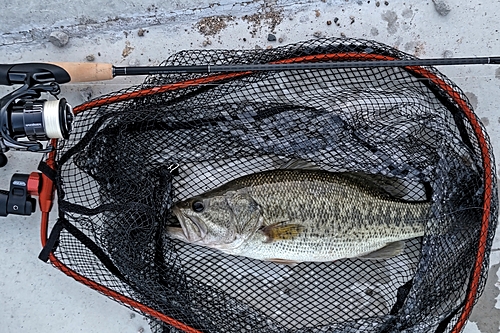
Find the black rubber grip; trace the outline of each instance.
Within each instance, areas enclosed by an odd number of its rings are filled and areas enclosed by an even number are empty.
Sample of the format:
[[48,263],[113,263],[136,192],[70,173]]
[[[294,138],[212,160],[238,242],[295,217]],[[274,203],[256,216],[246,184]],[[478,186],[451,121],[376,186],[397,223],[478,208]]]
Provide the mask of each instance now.
[[9,80],[9,75],[8,75],[10,68],[15,65],[1,64],[0,65],[0,85],[11,85],[10,81]]
[[0,64],[0,85],[24,84],[27,78],[35,81],[39,81],[53,78],[56,82],[61,84],[69,82],[71,79],[69,74],[62,68],[53,64],[41,63],[23,63],[19,64]]

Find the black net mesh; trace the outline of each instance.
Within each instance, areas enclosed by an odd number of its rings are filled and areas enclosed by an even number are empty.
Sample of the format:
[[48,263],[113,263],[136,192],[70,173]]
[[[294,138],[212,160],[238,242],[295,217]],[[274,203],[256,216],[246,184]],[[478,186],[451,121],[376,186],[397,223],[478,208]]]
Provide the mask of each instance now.
[[[57,190],[60,216],[82,233],[78,238],[69,228],[63,229],[55,255],[65,265],[83,276],[201,332],[449,332],[459,318],[475,274],[480,274],[478,294],[485,283],[489,251],[496,225],[497,205],[496,179],[485,179],[485,166],[495,176],[490,144],[482,126],[475,129],[487,139],[479,139],[461,104],[449,96],[453,94],[467,102],[461,90],[432,67],[424,69],[447,84],[441,87],[414,68],[381,67],[316,70],[250,72],[233,74],[177,74],[147,77],[145,84],[99,99],[112,102],[88,108],[76,116],[71,140],[59,141],[57,157]],[[324,263],[306,262],[293,267],[232,255],[172,239],[165,232],[174,202],[200,194],[243,175],[276,169],[290,159],[305,160],[331,172],[358,172],[397,179],[400,185],[392,190],[393,195],[406,201],[432,200],[424,237],[408,240],[403,254],[386,260],[343,259]],[[266,50],[229,51],[225,50],[183,51],[171,57],[162,65],[230,64],[265,63],[280,61],[324,61],[327,55],[333,60],[373,60],[375,55],[404,59],[414,58],[378,42],[350,39],[319,39],[312,41]],[[178,332],[178,329],[151,316],[151,326],[154,332]],[[492,197],[488,228],[481,233],[485,193]],[[481,271],[473,270],[479,249],[486,249]],[[483,165],[482,151],[490,155],[491,165]],[[118,101],[116,96],[127,96],[126,100]]]

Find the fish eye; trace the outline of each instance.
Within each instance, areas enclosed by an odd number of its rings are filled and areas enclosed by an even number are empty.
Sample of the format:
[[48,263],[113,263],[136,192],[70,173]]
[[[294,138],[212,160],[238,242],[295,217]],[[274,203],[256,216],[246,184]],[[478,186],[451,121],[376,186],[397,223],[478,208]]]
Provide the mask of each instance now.
[[205,209],[204,205],[202,201],[194,201],[192,205],[192,209],[194,212],[201,213]]

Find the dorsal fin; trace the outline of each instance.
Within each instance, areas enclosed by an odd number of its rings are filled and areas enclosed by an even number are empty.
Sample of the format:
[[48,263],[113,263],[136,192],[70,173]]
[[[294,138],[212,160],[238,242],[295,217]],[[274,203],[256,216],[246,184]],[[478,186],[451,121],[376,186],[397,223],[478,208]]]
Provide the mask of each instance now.
[[426,188],[424,183],[380,175],[367,174],[359,172],[345,172],[343,176],[368,188],[392,199],[395,199],[410,203],[425,202],[429,201],[428,189]]

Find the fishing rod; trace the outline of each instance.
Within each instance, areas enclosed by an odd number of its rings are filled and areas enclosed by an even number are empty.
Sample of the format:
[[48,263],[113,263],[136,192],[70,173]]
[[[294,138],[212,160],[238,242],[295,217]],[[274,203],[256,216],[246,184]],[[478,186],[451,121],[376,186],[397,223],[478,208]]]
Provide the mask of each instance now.
[[[303,57],[311,62],[290,63],[278,62],[262,64],[196,65],[166,66],[140,66],[120,67],[105,63],[74,63],[68,62],[50,63],[58,67],[57,72],[55,67],[45,68],[53,73],[58,83],[99,81],[112,79],[119,76],[155,75],[181,73],[222,73],[248,71],[280,71],[303,70],[315,70],[349,68],[358,68],[424,66],[491,64],[500,64],[500,56],[486,57],[440,58],[397,60],[382,60],[362,61],[342,61],[341,57],[335,56],[330,59],[335,61],[320,61],[329,60],[327,56],[316,55]],[[35,68],[42,68],[50,64],[40,63],[27,63],[23,64],[0,64],[0,85],[8,85],[19,83],[25,78],[25,74],[30,72]]]

